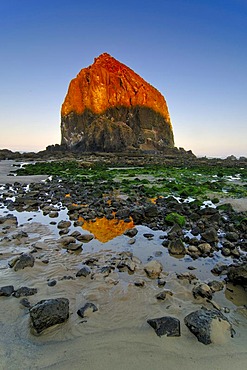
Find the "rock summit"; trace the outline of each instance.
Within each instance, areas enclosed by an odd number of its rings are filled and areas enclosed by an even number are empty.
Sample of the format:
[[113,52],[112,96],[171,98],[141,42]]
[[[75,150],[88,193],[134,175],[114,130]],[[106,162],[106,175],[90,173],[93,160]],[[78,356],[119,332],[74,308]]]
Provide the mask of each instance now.
[[76,77],[70,82],[69,89],[61,108],[61,144],[69,149],[84,152],[90,151],[111,152],[117,152],[133,150],[154,151],[163,151],[174,146],[173,132],[167,105],[165,100],[161,93],[128,67],[118,61],[108,54],[103,52],[89,67],[82,69]]

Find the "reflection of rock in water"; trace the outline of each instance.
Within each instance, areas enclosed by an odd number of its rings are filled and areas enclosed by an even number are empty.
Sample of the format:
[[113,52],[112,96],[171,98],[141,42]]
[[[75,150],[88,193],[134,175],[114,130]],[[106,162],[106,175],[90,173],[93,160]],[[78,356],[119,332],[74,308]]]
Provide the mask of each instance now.
[[89,231],[90,233],[94,234],[95,238],[104,243],[109,241],[118,236],[122,235],[125,231],[134,227],[134,223],[131,217],[129,222],[125,222],[124,220],[120,220],[115,218],[109,219],[105,217],[99,218],[94,219],[93,221],[91,220],[86,220],[81,217],[79,217],[79,221],[83,222],[82,228]]

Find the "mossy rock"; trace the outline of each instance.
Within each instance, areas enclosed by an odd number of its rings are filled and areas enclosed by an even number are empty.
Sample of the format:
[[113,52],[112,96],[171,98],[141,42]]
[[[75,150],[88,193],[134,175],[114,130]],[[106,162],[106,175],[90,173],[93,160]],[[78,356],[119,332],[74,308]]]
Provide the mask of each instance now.
[[183,227],[184,226],[186,222],[186,218],[183,216],[175,212],[173,212],[169,214],[165,217],[165,221],[170,224],[177,224],[181,227]]

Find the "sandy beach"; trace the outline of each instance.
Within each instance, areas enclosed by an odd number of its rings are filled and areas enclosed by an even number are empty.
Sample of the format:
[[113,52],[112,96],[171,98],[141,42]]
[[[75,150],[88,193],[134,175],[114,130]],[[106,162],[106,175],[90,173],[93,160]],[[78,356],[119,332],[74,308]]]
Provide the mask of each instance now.
[[[185,370],[209,369],[242,370],[246,369],[247,316],[246,312],[247,298],[246,293],[242,287],[233,287],[230,283],[222,290],[214,293],[212,301],[202,298],[193,298],[192,288],[199,282],[222,281],[222,277],[215,277],[211,272],[211,268],[219,261],[219,257],[193,260],[185,257],[181,259],[170,256],[167,250],[161,245],[160,236],[162,231],[155,231],[143,226],[137,226],[138,232],[134,244],[130,244],[128,236],[122,235],[103,244],[95,239],[83,245],[82,251],[74,253],[61,248],[56,224],[60,219],[69,220],[66,214],[63,210],[58,218],[52,219],[39,212],[31,211],[25,212],[9,211],[4,206],[0,210],[0,217],[11,213],[18,218],[18,226],[10,222],[0,224],[0,268],[1,286],[13,285],[16,289],[22,286],[37,288],[38,293],[27,298],[32,305],[43,299],[66,297],[70,303],[70,317],[65,323],[48,328],[40,335],[34,335],[30,328],[29,309],[23,306],[17,297],[0,297],[1,332],[0,359],[0,369],[5,370],[49,369],[66,370],[70,368],[74,370],[85,369],[100,370],[106,369],[155,370],[179,368]],[[236,333],[233,339],[228,333],[216,332],[213,344],[204,345],[189,331],[184,322],[184,317],[203,306],[211,310],[214,305],[220,307],[231,323]],[[181,337],[157,336],[154,330],[148,324],[146,320],[167,315],[178,318],[181,324]],[[157,279],[150,279],[143,269],[150,256],[163,264],[163,270],[160,277],[166,281],[165,289],[174,293],[163,300],[158,300],[155,296],[163,290],[157,283]],[[14,162],[10,161],[0,161],[0,184],[18,182],[40,182],[46,176],[15,177],[7,176]],[[102,273],[102,268],[119,260],[123,251],[135,262],[134,272],[114,270],[109,274]],[[35,255],[34,266],[18,271],[8,267],[8,261],[23,252]],[[97,259],[97,264],[91,267],[93,275],[85,277],[75,277],[84,261],[92,257]],[[93,302],[98,307],[98,311],[91,314],[84,320],[77,315],[77,310],[87,302]],[[177,274],[188,274],[190,265],[194,267],[195,280],[179,279]],[[246,210],[246,199],[230,201],[237,210]],[[145,282],[144,287],[136,286],[135,282],[140,280]],[[143,236],[150,231],[154,236],[149,240]],[[57,281],[53,287],[47,284],[52,280]],[[77,227],[70,230],[83,230]]]

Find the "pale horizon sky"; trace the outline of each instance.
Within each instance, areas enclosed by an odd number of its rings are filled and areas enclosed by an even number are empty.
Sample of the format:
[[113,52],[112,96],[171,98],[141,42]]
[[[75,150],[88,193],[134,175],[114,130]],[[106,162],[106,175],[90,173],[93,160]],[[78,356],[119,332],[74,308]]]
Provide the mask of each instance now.
[[39,151],[52,144],[60,144],[60,110],[70,82],[82,69],[93,63],[95,58],[105,51],[132,69],[161,92],[167,101],[173,127],[176,146],[191,150],[198,156],[225,157],[232,154],[238,156],[247,156],[247,111],[246,107],[247,87],[247,0],[128,0],[121,2],[110,0],[80,0],[0,0],[0,41],[1,45],[0,68],[0,100],[1,104],[0,117],[0,150],[5,148],[15,151]]

